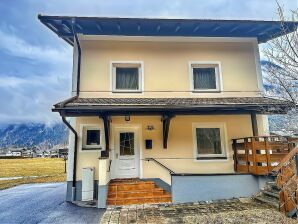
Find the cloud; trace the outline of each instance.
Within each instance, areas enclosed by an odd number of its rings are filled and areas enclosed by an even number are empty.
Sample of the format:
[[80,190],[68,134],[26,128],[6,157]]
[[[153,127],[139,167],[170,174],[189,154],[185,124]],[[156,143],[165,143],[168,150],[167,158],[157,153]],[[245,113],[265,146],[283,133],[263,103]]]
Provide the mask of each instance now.
[[65,47],[59,49],[52,47],[46,47],[33,45],[29,43],[12,33],[7,33],[3,31],[0,28],[0,48],[9,54],[15,56],[15,57],[19,57],[40,61],[46,61],[49,63],[54,63],[58,61],[61,62],[67,62],[71,56],[71,52],[69,48]]
[[35,75],[24,78],[24,77],[9,76],[1,75],[0,78],[0,105],[2,105],[0,112],[0,123],[21,122],[31,121],[45,123],[50,123],[59,119],[58,115],[51,112],[52,105],[60,100],[67,98],[69,94],[69,87],[64,87],[70,84],[70,79],[66,76],[61,76],[53,74],[47,74],[42,76]]

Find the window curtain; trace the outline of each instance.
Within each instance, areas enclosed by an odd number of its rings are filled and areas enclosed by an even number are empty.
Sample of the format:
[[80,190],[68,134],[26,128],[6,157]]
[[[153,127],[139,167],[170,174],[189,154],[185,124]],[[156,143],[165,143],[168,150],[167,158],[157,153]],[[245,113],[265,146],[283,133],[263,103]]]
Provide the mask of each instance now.
[[197,146],[198,154],[221,154],[222,152],[221,146],[220,129],[218,128],[198,128],[196,129],[197,141]]
[[193,68],[194,87],[194,89],[216,89],[216,81],[215,68]]
[[116,68],[116,89],[120,89],[126,90],[124,89],[133,90],[138,90],[139,88],[139,73],[138,75],[139,68]]

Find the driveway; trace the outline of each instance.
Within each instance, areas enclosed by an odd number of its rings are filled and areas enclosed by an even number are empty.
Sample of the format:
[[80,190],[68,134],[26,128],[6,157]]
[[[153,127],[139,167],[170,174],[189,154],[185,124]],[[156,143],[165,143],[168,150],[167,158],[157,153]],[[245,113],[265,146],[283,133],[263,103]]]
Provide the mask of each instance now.
[[0,223],[3,224],[10,223],[8,224],[17,223],[58,223],[56,224],[65,223],[77,223],[81,224],[88,223],[99,223],[100,218],[104,212],[104,210],[93,208],[82,208],[67,202],[65,202],[66,187],[65,183],[49,183],[45,184],[27,184],[0,191]]

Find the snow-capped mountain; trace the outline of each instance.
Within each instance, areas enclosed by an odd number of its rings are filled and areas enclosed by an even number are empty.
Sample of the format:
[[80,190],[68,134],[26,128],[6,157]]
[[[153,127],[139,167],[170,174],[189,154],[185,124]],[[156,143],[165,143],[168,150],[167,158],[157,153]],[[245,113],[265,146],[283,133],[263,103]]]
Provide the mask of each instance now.
[[12,146],[19,147],[32,147],[34,146],[47,147],[51,148],[55,145],[62,144],[66,144],[68,140],[68,130],[66,126],[62,123],[58,123],[48,126],[44,124],[38,123],[26,123],[24,124],[12,124],[0,127],[0,148]]

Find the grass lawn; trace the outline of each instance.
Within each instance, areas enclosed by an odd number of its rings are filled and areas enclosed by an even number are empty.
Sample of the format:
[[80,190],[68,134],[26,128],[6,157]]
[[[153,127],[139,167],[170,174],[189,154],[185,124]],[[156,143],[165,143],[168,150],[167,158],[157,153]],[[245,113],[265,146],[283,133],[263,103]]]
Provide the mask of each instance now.
[[9,180],[0,180],[0,189],[3,189],[26,183],[39,183],[54,182],[58,182],[65,181],[66,174],[64,173],[65,161],[60,158],[28,158],[24,159],[0,159],[0,178],[7,177],[25,177],[21,179]]

